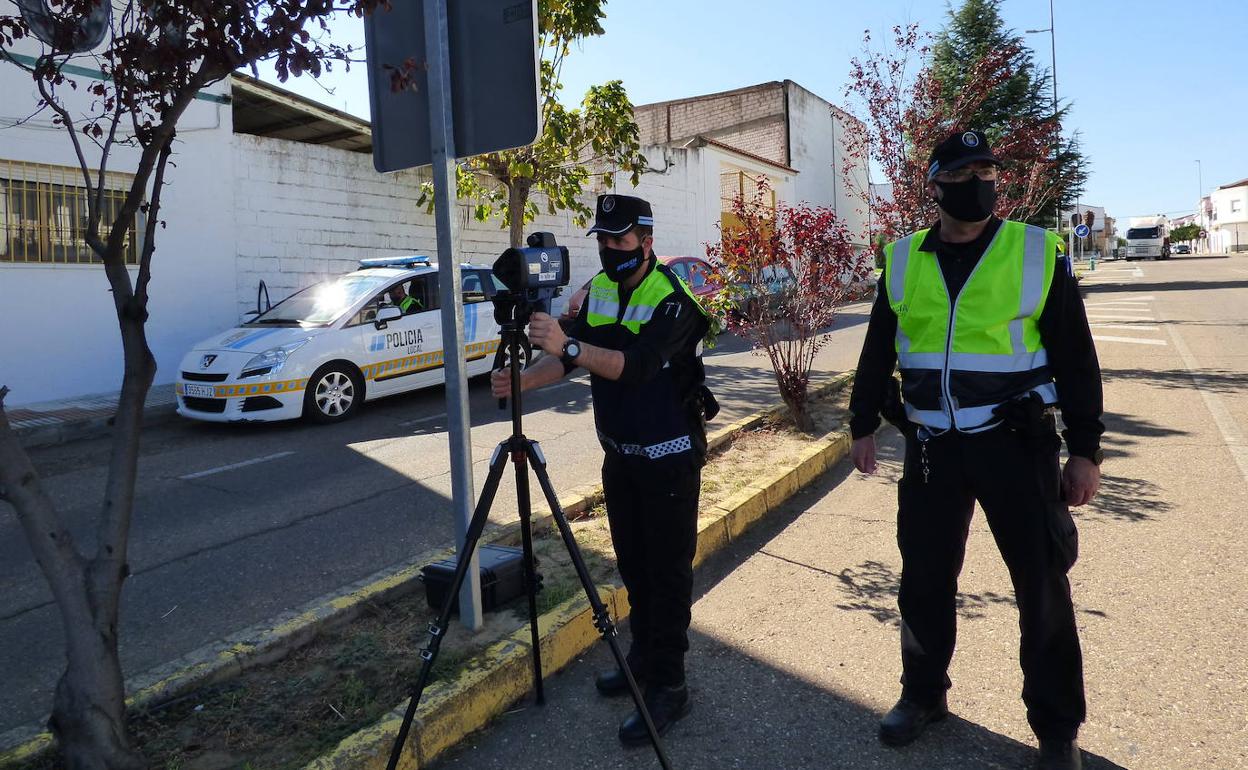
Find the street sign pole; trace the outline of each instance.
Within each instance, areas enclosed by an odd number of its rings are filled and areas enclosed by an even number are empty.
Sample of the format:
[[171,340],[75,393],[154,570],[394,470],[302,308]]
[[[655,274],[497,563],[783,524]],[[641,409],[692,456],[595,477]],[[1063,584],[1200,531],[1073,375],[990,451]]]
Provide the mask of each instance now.
[[[424,0],[424,27],[428,66],[427,81],[437,244],[439,292],[441,299],[443,365],[445,374],[452,493],[451,498],[457,547],[462,551],[475,504],[470,437],[470,422],[466,389],[467,380],[463,341],[463,309],[460,266],[454,252],[459,227],[454,207],[457,196],[447,0]],[[460,622],[474,632],[483,625],[478,556],[474,548],[460,594]]]

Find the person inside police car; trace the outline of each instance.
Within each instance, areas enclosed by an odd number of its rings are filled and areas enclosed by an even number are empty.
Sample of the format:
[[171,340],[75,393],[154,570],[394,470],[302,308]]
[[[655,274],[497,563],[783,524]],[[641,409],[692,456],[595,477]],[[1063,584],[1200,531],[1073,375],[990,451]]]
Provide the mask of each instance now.
[[392,304],[400,309],[404,315],[406,315],[417,312],[421,309],[421,304],[418,299],[408,294],[405,285],[407,281],[397,284],[389,290],[389,296]]
[[[1081,654],[1067,573],[1077,556],[1077,534],[1068,509],[1089,503],[1100,485],[1102,390],[1100,370],[1083,303],[1059,237],[1050,231],[994,216],[999,163],[982,132],[959,130],[940,143],[931,155],[926,190],[938,205],[939,222],[885,246],[885,262],[851,394],[851,455],[857,470],[871,474],[876,468],[875,434],[882,413],[905,434],[904,469],[898,488],[897,539],[903,563],[900,586],[902,697],[879,723],[879,738],[888,745],[912,743],[929,724],[947,716],[948,667],[955,648],[957,583],[974,505],[978,500],[1012,579],[1020,615],[1024,704],[1041,748],[1036,766],[1048,770],[1079,768],[1082,760],[1075,738],[1086,713]],[[1060,407],[1069,459],[1061,470],[1053,407]],[[899,365],[901,398],[897,398],[894,366]]]
[[[692,580],[701,467],[706,457],[705,421],[718,409],[706,386],[699,344],[710,326],[705,312],[683,282],[653,256],[653,209],[643,198],[619,195],[599,196],[594,224],[588,234],[596,235],[602,271],[594,277],[577,316],[565,329],[547,313],[534,313],[529,326],[529,340],[549,355],[521,373],[524,391],[555,382],[579,367],[589,371],[595,424],[605,454],[602,475],[608,519],[619,571],[629,595],[631,644],[625,660],[644,689],[646,706],[660,734],[690,711],[685,666],[692,599]],[[627,746],[647,745],[649,737],[640,713],[635,711],[619,726],[618,737]],[[601,674],[594,683],[604,697],[628,694],[627,682],[621,670]],[[492,376],[492,392],[499,398],[510,396],[510,369],[499,369]]]

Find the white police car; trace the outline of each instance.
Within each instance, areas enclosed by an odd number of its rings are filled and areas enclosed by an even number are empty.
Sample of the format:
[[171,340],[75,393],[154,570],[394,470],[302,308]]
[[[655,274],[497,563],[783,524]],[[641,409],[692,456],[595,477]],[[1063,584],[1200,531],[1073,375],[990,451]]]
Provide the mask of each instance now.
[[[183,359],[175,386],[180,414],[189,418],[214,422],[275,421],[305,416],[316,422],[337,422],[355,415],[362,402],[445,382],[436,266],[423,256],[361,260],[359,270],[299,291],[243,325],[197,344]],[[500,332],[484,289],[488,285],[499,286],[487,266],[464,265],[461,269],[464,306],[464,343],[469,377],[488,372],[500,342]]]

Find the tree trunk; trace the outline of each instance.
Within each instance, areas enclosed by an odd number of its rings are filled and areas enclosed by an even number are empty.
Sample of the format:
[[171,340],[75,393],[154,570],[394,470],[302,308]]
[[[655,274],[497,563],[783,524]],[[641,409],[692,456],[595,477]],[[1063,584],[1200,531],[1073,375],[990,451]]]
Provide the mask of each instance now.
[[[131,745],[125,720],[124,683],[119,661],[115,627],[102,627],[87,617],[78,626],[78,638],[71,640],[67,667],[57,683],[52,714],[49,725],[57,740],[58,746],[69,770],[142,770],[148,764]],[[84,625],[91,627],[91,632],[85,632]]]
[[788,408],[790,416],[798,430],[804,433],[813,433],[816,427],[812,416],[809,411],[809,394],[805,379],[798,382],[785,382],[785,377],[778,377],[780,392],[782,399]]
[[510,246],[517,248],[525,247],[524,220],[524,214],[532,183],[527,179],[513,179],[508,186],[508,210],[510,237]]

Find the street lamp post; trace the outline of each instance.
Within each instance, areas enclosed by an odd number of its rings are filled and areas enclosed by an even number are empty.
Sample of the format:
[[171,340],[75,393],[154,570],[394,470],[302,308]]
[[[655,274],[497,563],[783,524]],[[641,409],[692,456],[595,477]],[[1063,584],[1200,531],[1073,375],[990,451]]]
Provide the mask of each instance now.
[[[1055,30],[1053,0],[1050,0],[1050,27],[1043,29],[1024,30],[1029,34],[1049,32],[1051,41],[1052,73],[1053,107],[1055,136],[1054,141],[1054,149],[1055,173],[1060,153],[1060,129],[1058,125],[1059,108],[1056,63]],[[1062,223],[1060,195],[1055,195],[1055,228],[1060,232]]]
[[[1205,214],[1203,204],[1203,173],[1200,159],[1195,159],[1198,169],[1198,208],[1197,221],[1201,231],[1206,231],[1206,227],[1204,221]],[[1198,232],[1198,243],[1200,242]]]

